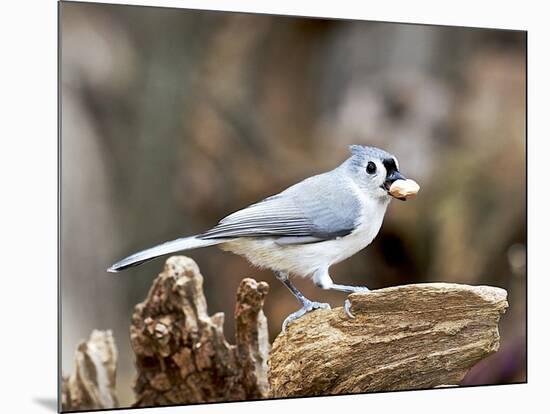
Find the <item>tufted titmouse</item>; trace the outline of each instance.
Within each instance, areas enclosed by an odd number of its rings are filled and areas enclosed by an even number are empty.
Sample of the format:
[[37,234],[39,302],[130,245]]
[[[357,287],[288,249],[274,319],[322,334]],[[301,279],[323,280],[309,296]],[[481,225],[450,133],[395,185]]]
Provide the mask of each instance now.
[[[310,301],[289,281],[289,275],[311,277],[316,285],[324,289],[333,289],[349,293],[369,291],[367,287],[335,284],[329,274],[329,266],[344,260],[370,244],[379,231],[388,205],[392,197],[389,190],[394,181],[405,178],[400,172],[396,157],[378,148],[353,145],[349,147],[352,155],[340,165],[331,171],[310,177],[281,192],[223,218],[216,226],[200,234],[167,242],[134,254],[112,265],[107,271],[117,272],[169,253],[214,245],[218,245],[221,249],[241,255],[257,267],[271,269],[279,280],[291,291],[302,304],[302,308],[286,318],[283,324],[283,331],[288,323],[317,308],[330,308],[329,304]],[[344,308],[350,316],[348,299]]]

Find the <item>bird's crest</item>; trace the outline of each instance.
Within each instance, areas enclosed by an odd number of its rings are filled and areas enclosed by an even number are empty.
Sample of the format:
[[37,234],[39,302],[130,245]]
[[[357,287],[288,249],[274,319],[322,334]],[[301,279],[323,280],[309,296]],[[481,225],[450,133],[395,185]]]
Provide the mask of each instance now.
[[349,145],[349,149],[353,157],[357,157],[359,161],[369,157],[375,157],[381,159],[381,160],[387,158],[392,158],[392,155],[385,151],[381,149],[374,147],[359,145]]

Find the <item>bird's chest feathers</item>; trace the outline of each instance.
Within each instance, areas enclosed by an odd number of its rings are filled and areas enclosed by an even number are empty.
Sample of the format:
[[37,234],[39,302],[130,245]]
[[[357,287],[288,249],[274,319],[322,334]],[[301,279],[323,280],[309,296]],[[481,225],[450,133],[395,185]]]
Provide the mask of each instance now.
[[344,260],[361,250],[371,243],[378,233],[381,227],[386,210],[390,200],[369,198],[359,193],[357,197],[360,197],[362,214],[358,220],[356,229],[350,234],[339,239],[333,246],[336,249],[337,253],[334,263]]
[[259,267],[288,272],[304,277],[312,274],[320,269],[325,269],[336,263],[341,262],[364,248],[371,243],[379,231],[389,200],[377,200],[363,195],[357,190],[361,206],[361,213],[356,222],[356,228],[349,235],[321,242],[282,246],[278,244],[274,238],[242,238],[220,245],[221,248],[246,257],[251,263]]

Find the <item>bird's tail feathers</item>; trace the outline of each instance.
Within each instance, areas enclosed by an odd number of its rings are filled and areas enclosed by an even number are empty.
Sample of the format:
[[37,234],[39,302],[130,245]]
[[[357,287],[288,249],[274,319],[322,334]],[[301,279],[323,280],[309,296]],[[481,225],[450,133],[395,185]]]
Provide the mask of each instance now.
[[206,240],[191,236],[166,242],[150,248],[140,251],[129,256],[112,265],[108,270],[108,272],[117,272],[143,263],[157,257],[176,252],[214,245],[228,241],[225,239],[212,239]]

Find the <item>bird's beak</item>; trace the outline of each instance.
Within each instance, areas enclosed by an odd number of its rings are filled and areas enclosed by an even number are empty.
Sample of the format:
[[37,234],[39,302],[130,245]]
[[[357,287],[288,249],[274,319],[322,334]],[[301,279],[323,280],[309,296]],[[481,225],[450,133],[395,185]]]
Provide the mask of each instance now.
[[[384,188],[388,193],[390,196],[389,190],[394,181],[401,180],[407,180],[407,178],[398,171],[396,170],[388,174],[385,181],[384,182],[383,186]],[[397,198],[404,201],[406,199],[402,198]]]

